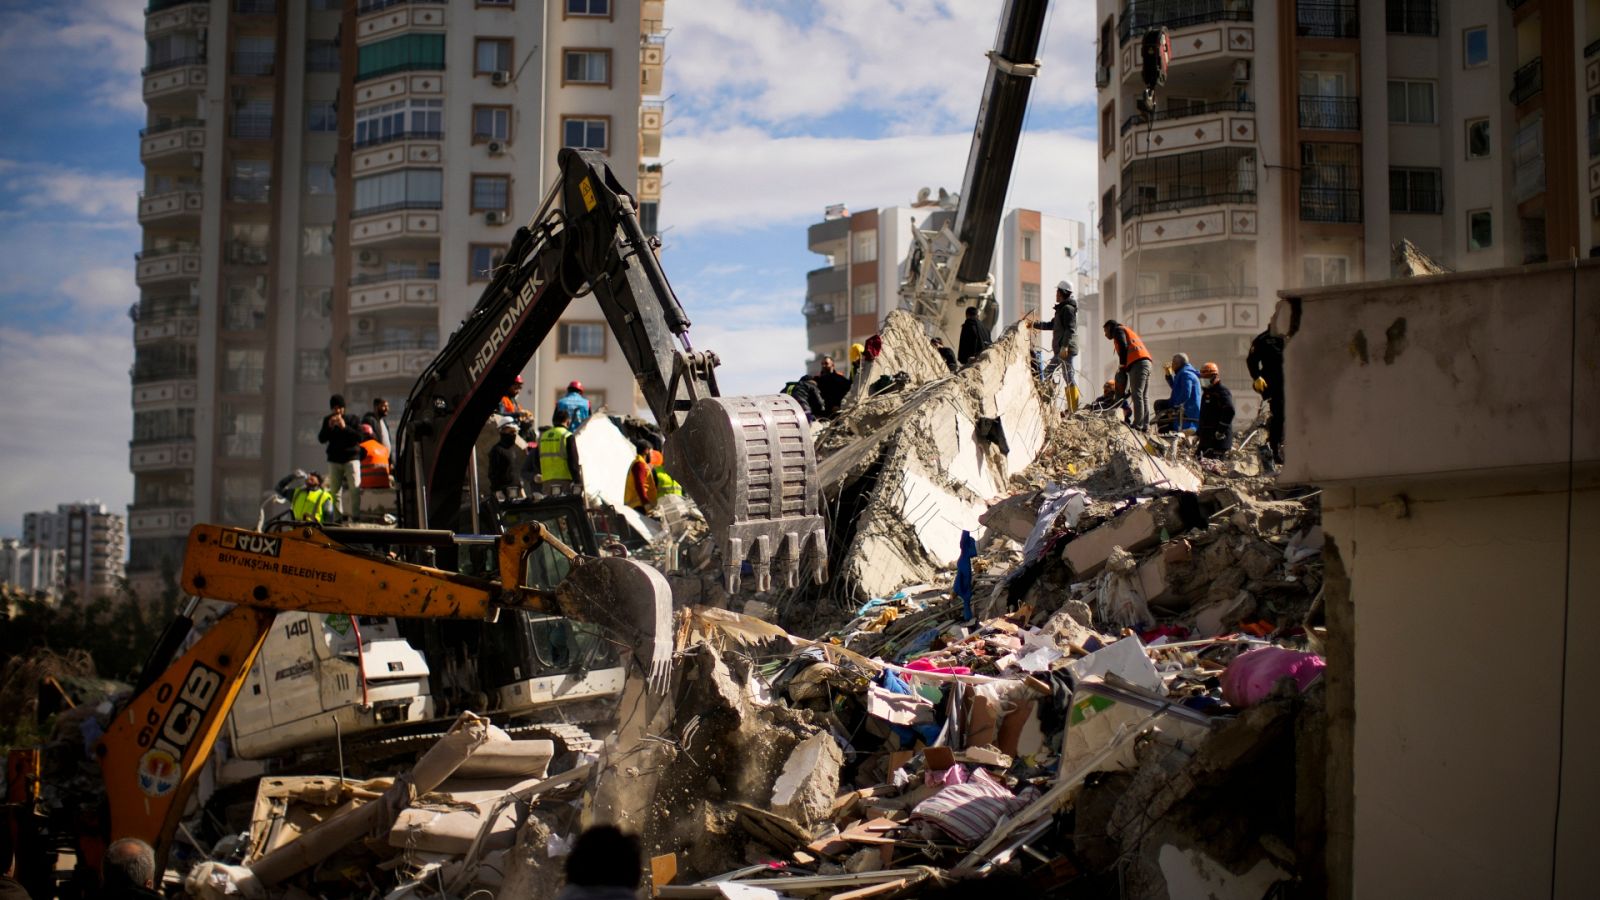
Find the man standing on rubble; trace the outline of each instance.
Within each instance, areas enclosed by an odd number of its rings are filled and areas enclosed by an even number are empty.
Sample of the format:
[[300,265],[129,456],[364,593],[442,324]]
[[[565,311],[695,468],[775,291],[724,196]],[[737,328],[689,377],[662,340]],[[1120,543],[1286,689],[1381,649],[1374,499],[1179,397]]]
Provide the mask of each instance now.
[[1219,459],[1225,457],[1232,445],[1232,425],[1235,413],[1231,392],[1222,382],[1218,366],[1213,362],[1207,362],[1200,368],[1200,377],[1205,382],[1199,418],[1198,453],[1202,458]]
[[657,496],[653,468],[649,462],[650,444],[643,440],[637,440],[635,446],[637,455],[628,470],[624,496],[625,505],[642,513],[647,513],[654,504]]
[[579,481],[579,466],[576,443],[568,427],[569,415],[565,409],[557,407],[552,416],[552,425],[540,434],[537,441],[541,490],[547,496],[571,493],[575,483]]
[[1170,420],[1162,425],[1161,431],[1194,431],[1198,426],[1201,412],[1202,396],[1199,375],[1190,363],[1186,354],[1177,353],[1165,369],[1166,380],[1171,389],[1168,407],[1171,416]]
[[1042,380],[1048,380],[1057,367],[1065,366],[1065,391],[1068,411],[1076,411],[1079,405],[1080,393],[1075,382],[1075,360],[1079,350],[1076,330],[1078,307],[1069,283],[1063,280],[1058,283],[1052,320],[1032,322],[1031,326],[1034,330],[1052,331],[1052,347],[1051,358],[1041,373]]
[[825,415],[831,418],[838,413],[843,400],[851,386],[852,382],[836,370],[834,360],[829,356],[823,356],[820,362],[820,372],[816,379],[816,385],[821,397]]
[[519,475],[527,451],[518,445],[518,426],[516,420],[510,417],[501,417],[499,429],[499,439],[489,450],[488,476],[491,490],[499,501],[522,500],[522,492]]
[[1130,399],[1131,409],[1130,425],[1141,432],[1148,429],[1150,414],[1148,388],[1153,359],[1137,334],[1130,328],[1112,319],[1105,322],[1103,326],[1105,337],[1113,342],[1119,363],[1116,381],[1120,392]]
[[977,306],[966,307],[965,318],[960,333],[957,356],[961,365],[967,365],[992,344],[992,338],[979,319]]
[[1269,405],[1266,446],[1274,464],[1282,464],[1282,443],[1284,423],[1284,339],[1273,332],[1270,325],[1253,339],[1246,359],[1247,369],[1253,380],[1252,387]]
[[959,367],[959,363],[953,350],[949,348],[942,337],[936,336],[930,339],[932,346],[946,365],[951,374],[955,373]]
[[365,438],[345,417],[346,404],[343,395],[335,394],[330,397],[330,413],[325,419],[319,432],[318,441],[326,445],[326,457],[328,464],[327,488],[332,493],[334,518],[338,520],[355,517],[359,507],[361,443]]

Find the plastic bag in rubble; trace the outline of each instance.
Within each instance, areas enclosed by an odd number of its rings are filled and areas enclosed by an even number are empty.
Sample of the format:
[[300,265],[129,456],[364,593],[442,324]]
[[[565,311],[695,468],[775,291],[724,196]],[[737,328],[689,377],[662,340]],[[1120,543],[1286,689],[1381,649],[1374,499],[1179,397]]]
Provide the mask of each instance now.
[[1238,707],[1253,706],[1270,696],[1278,682],[1285,678],[1292,678],[1298,690],[1303,691],[1320,677],[1325,667],[1324,659],[1314,654],[1275,647],[1264,647],[1241,654],[1230,663],[1221,680],[1224,697],[1231,705]]
[[1154,624],[1154,619],[1148,607],[1137,577],[1138,562],[1131,554],[1119,547],[1115,547],[1108,556],[1096,596],[1096,616],[1101,627],[1110,625],[1142,629]]
[[1034,563],[1042,551],[1047,537],[1060,518],[1065,516],[1065,527],[1074,528],[1079,518],[1088,507],[1089,501],[1087,493],[1078,489],[1067,489],[1053,483],[1044,489],[1037,518],[1024,546],[1024,565]]

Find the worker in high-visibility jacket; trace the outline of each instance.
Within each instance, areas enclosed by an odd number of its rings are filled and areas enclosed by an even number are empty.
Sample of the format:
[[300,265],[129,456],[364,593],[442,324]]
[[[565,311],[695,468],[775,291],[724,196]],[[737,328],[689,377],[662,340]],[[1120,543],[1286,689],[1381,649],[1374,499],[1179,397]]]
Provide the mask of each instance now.
[[541,432],[538,441],[538,450],[541,491],[547,495],[572,493],[581,479],[576,443],[569,428],[570,416],[566,410],[558,407],[552,415],[552,425]]
[[646,512],[654,505],[657,498],[657,482],[649,458],[651,447],[647,441],[641,440],[635,442],[636,458],[630,465],[625,482],[624,497],[625,505],[641,512]]
[[377,437],[372,426],[363,423],[360,427],[364,438],[363,442],[359,445],[362,451],[360,487],[364,489],[388,489],[392,487],[390,468],[390,450]]
[[680,496],[684,493],[681,486],[661,465],[652,467],[658,502],[661,497],[671,495],[676,495]]
[[322,486],[321,476],[314,472],[307,475],[304,486],[295,491],[292,500],[292,514],[295,521],[323,523],[325,511],[331,509],[333,495]]

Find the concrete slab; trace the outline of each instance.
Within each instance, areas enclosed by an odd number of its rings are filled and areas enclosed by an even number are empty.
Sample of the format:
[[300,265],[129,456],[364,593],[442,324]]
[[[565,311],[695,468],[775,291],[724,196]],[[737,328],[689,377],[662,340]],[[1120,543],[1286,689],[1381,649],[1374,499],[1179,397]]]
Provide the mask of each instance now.
[[1074,575],[1080,578],[1091,576],[1099,571],[1114,548],[1120,547],[1128,552],[1135,552],[1155,545],[1159,539],[1167,501],[1157,500],[1138,504],[1124,511],[1111,520],[1069,542],[1062,552],[1062,558],[1072,569]]

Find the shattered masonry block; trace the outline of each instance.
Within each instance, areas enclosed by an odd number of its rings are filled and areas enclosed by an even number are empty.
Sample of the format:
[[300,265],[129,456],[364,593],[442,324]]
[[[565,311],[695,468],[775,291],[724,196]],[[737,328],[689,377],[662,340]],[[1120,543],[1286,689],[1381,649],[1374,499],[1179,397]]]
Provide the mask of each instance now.
[[1187,565],[1192,556],[1189,541],[1177,540],[1163,544],[1160,551],[1140,564],[1138,574],[1140,589],[1148,603],[1170,600],[1176,587],[1175,582],[1178,576],[1175,567]]
[[790,755],[773,787],[771,802],[772,811],[806,825],[823,820],[829,815],[839,787],[839,773],[844,761],[838,745],[827,732],[818,732],[800,743]]
[[1118,547],[1130,552],[1136,552],[1154,545],[1159,540],[1167,504],[1159,500],[1133,506],[1111,520],[1068,543],[1062,552],[1062,558],[1071,568],[1074,575],[1079,578],[1091,576],[1100,570],[1114,549]]

